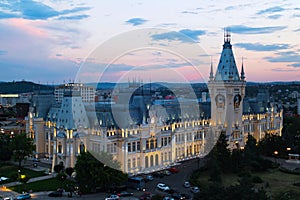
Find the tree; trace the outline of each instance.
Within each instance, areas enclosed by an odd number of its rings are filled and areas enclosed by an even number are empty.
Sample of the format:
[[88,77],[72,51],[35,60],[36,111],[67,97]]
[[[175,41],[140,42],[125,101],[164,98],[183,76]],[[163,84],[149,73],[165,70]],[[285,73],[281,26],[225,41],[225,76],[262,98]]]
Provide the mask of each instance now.
[[274,156],[274,151],[276,151],[278,152],[278,156],[282,156],[286,154],[286,147],[287,147],[285,142],[281,136],[274,134],[266,134],[264,138],[258,142],[258,149],[261,154],[267,156]]
[[74,168],[70,167],[69,167],[65,169],[65,172],[70,178],[73,172],[74,172]]
[[10,147],[11,140],[9,135],[5,134],[1,134],[0,137],[0,161],[5,161],[3,162],[10,160],[12,156],[13,153]]
[[11,145],[11,149],[13,153],[14,160],[18,162],[18,166],[20,170],[22,162],[25,158],[31,154],[32,154],[33,150],[34,150],[33,139],[27,137],[26,134],[27,133],[19,133],[21,134],[17,134],[12,138]]
[[[211,166],[209,167],[214,167],[219,166],[222,171],[223,172],[228,173],[226,172],[230,172],[231,168],[231,153],[229,149],[228,150],[228,145],[226,137],[227,136],[223,133],[221,133],[218,140],[216,144],[212,150],[209,155],[209,157],[211,161],[209,165]],[[214,163],[215,162],[217,163]]]
[[54,171],[57,173],[59,173],[63,171],[64,169],[64,165],[61,163],[54,166]]
[[[111,186],[121,184],[127,180],[127,175],[116,169],[108,167],[98,160],[89,152],[84,152],[79,155],[75,167],[76,175],[76,179],[78,182],[80,187],[83,192],[94,192],[96,189],[96,187],[100,187],[100,188],[105,190],[111,187]],[[112,165],[116,166],[116,167],[121,165],[116,161],[114,161],[112,155],[102,152],[96,157],[100,156],[105,157],[107,161],[110,161]]]

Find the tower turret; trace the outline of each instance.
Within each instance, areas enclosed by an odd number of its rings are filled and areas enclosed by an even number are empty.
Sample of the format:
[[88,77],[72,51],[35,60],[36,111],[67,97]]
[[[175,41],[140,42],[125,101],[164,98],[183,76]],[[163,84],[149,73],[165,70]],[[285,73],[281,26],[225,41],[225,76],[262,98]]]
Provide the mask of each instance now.
[[243,63],[243,59],[242,57],[242,61],[241,74],[241,80],[245,80],[245,76]]
[[244,69],[242,64],[241,74],[239,74],[234,57],[232,49],[230,34],[226,29],[224,35],[224,42],[222,51],[216,72],[214,77],[212,70],[212,63],[211,66],[211,70],[208,83],[208,87],[211,101],[211,127],[213,131],[213,135],[217,136],[221,133],[225,133],[229,143],[229,148],[234,148],[244,145],[244,140],[242,124],[243,103],[243,99],[245,95],[245,76]]

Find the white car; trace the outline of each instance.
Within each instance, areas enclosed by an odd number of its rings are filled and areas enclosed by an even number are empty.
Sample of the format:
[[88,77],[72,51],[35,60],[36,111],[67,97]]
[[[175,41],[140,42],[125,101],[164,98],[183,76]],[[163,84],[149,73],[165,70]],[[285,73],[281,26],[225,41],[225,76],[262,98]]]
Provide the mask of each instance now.
[[191,187],[191,191],[194,193],[199,193],[200,191],[198,187]]
[[174,200],[174,198],[170,197],[164,197],[163,200]]
[[189,188],[190,187],[190,183],[187,181],[185,181],[183,185],[184,185],[185,188]]
[[157,183],[157,188],[164,191],[170,190],[169,186],[165,185],[167,184],[160,183],[158,185]]
[[118,195],[111,194],[113,195],[109,195],[109,196],[104,199],[106,200],[119,200],[120,199]]

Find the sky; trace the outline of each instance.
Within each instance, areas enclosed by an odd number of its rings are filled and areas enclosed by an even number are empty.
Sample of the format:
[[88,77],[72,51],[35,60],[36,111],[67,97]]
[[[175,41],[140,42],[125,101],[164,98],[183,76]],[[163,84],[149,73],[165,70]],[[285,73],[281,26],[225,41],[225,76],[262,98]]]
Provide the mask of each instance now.
[[240,72],[242,61],[245,69],[246,81],[264,82],[275,81],[300,81],[300,5],[295,1],[286,1],[282,0],[274,1],[235,1],[213,0],[209,1],[189,0],[183,1],[175,0],[153,1],[133,0],[111,1],[93,0],[0,0],[0,81],[17,81],[24,80],[47,84],[57,84],[65,82],[113,82],[140,81],[147,82],[151,81],[182,82],[206,82],[209,76],[211,63],[216,71],[224,39],[224,27],[231,33],[231,41],[238,69]]

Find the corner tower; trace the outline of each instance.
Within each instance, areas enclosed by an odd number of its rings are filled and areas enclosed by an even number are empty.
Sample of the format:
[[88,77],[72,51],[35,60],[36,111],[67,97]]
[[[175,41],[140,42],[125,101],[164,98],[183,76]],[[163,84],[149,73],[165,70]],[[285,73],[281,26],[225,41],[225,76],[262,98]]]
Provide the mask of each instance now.
[[211,125],[217,133],[214,133],[217,135],[221,133],[226,133],[226,136],[229,142],[230,148],[234,148],[244,144],[242,125],[243,99],[245,95],[245,88],[246,84],[243,63],[240,76],[239,74],[232,49],[230,34],[226,29],[224,35],[224,41],[223,48],[216,72],[213,77],[213,69],[211,64],[211,70],[208,85],[211,101]]

